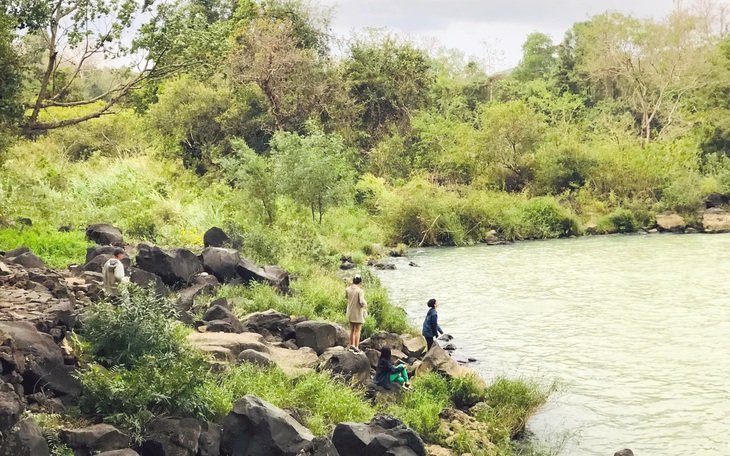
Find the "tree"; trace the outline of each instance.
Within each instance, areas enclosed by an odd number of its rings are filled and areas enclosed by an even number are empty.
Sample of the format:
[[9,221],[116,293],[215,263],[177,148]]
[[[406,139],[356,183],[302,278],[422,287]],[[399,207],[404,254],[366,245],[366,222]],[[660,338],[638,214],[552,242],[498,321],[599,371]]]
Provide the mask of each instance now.
[[[4,3],[4,10],[18,18],[20,26],[27,35],[39,37],[43,47],[43,68],[33,86],[37,88],[30,103],[29,113],[20,124],[27,135],[77,124],[107,114],[126,97],[149,81],[158,80],[174,73],[200,65],[218,52],[226,32],[221,24],[209,25],[201,7],[180,1],[173,3],[144,0],[9,0]],[[69,96],[94,61],[104,59],[118,62],[115,74],[117,79],[107,91],[91,97]],[[57,115],[62,120],[42,120],[40,113],[47,108],[75,108],[80,106],[88,107],[88,112],[81,114]],[[131,40],[125,38],[131,34]]]
[[265,95],[274,121],[274,130],[291,129],[299,129],[311,115],[322,111],[331,92],[329,79],[314,49],[302,48],[298,46],[294,26],[291,22],[283,21],[267,18],[258,18],[244,25],[237,33],[235,46],[230,56],[229,72],[233,81],[239,85],[256,84]]
[[537,79],[547,79],[551,74],[556,66],[557,61],[556,56],[556,47],[549,36],[543,33],[535,32],[529,35],[522,47],[523,53],[523,58],[512,73],[513,77],[522,82],[531,81]]
[[368,135],[363,144],[367,148],[386,134],[391,127],[400,132],[405,132],[410,126],[410,121],[413,111],[427,105],[429,89],[432,83],[429,60],[423,51],[390,35],[381,36],[371,35],[354,39],[350,44],[349,55],[344,64],[344,74],[350,95],[359,109],[359,125]]
[[545,126],[542,116],[533,111],[527,104],[518,100],[492,105],[485,108],[480,119],[480,126],[486,137],[487,144],[495,161],[514,173],[521,180],[525,180],[525,162],[529,155],[534,152],[543,137]]
[[271,142],[276,179],[281,187],[282,192],[297,202],[310,208],[313,221],[318,213],[320,223],[327,208],[339,202],[349,199],[353,190],[353,170],[345,156],[345,149],[342,139],[336,135],[326,134],[321,131],[316,131],[310,135],[302,137],[296,133],[278,132],[273,138]]
[[247,145],[245,141],[239,139],[233,141],[234,155],[223,157],[219,162],[224,172],[236,187],[244,190],[255,199],[260,202],[267,216],[269,224],[273,224],[276,213],[277,184],[273,172],[273,167],[270,161],[258,154]]
[[14,36],[11,18],[0,11],[0,152],[8,145],[9,133],[10,128],[16,125],[22,114],[22,105],[20,101],[20,93],[22,86],[22,70],[20,58],[13,45]]
[[631,109],[638,115],[644,144],[648,144],[654,131],[659,135],[674,121],[685,95],[710,83],[712,79],[714,52],[716,48],[716,37],[704,34],[700,19],[682,11],[676,11],[663,21],[641,20],[614,13],[595,16],[587,26],[581,28],[582,35],[577,38],[582,48],[578,68],[587,74],[593,84],[601,88],[607,96],[614,98],[621,96],[626,99]]

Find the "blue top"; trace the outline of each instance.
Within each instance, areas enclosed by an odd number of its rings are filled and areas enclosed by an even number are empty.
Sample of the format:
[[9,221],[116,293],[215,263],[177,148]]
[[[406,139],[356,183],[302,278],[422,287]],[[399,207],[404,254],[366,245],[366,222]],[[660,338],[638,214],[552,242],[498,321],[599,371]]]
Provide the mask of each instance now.
[[438,316],[437,312],[435,308],[430,308],[425,319],[423,324],[422,335],[425,337],[437,337],[439,333],[443,334],[443,331],[438,324]]

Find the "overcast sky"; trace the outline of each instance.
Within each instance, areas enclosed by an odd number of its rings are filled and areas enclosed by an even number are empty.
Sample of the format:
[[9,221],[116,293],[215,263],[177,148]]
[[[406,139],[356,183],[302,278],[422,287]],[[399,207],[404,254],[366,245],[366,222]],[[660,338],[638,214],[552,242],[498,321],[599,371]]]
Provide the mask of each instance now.
[[382,27],[417,38],[434,38],[446,47],[459,49],[465,53],[488,59],[493,71],[514,67],[521,58],[521,46],[528,34],[535,31],[547,33],[558,43],[573,23],[585,20],[593,15],[612,10],[644,17],[663,17],[673,9],[677,0],[437,0],[318,0],[322,6],[334,6],[333,31],[338,35],[346,37],[356,30],[368,27]]

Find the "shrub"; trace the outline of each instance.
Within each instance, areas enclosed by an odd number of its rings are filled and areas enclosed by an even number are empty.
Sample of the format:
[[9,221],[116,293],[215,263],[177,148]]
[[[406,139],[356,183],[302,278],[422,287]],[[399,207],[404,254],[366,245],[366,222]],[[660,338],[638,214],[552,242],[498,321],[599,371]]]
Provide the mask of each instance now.
[[452,378],[449,385],[450,394],[450,398],[456,407],[470,407],[484,400],[486,396],[485,390],[480,381],[474,377]]
[[446,379],[435,373],[431,373],[425,376],[414,378],[412,385],[414,390],[404,396],[402,403],[390,407],[385,411],[402,419],[407,425],[413,429],[425,440],[429,442],[439,442],[443,436],[440,430],[440,420],[439,415],[443,409],[449,406],[449,385]]
[[570,213],[553,198],[549,197],[536,197],[513,209],[514,213],[513,226],[505,227],[506,234],[509,238],[522,239],[541,239],[563,237],[578,234],[580,229],[576,217]]
[[635,232],[637,228],[637,222],[632,212],[626,209],[618,208],[613,212],[601,218],[597,221],[597,228],[599,232],[606,233],[628,233]]
[[153,289],[140,289],[130,285],[128,299],[124,299],[118,306],[102,302],[88,308],[82,334],[89,344],[91,353],[97,356],[100,361],[108,366],[122,365],[128,367],[132,367],[148,358],[162,359],[175,358],[184,351],[184,330],[180,323],[170,320],[177,312],[169,300],[157,297]]
[[7,228],[0,230],[0,250],[8,251],[22,246],[26,246],[43,259],[47,266],[53,268],[66,268],[70,263],[81,264],[85,261],[86,249],[93,244],[86,240],[84,233],[76,231],[70,232],[61,232],[34,228],[19,230]]

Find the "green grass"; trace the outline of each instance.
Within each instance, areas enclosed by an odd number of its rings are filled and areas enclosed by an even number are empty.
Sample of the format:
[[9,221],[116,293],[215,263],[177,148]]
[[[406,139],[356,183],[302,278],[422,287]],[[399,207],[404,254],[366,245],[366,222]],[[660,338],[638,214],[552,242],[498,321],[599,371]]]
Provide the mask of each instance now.
[[37,228],[30,228],[18,230],[10,228],[0,229],[0,250],[8,251],[23,246],[28,247],[36,254],[43,259],[48,267],[61,269],[65,268],[70,264],[81,264],[85,263],[86,249],[93,244],[86,240],[85,233],[77,231],[67,232],[60,232],[53,230],[45,230]]

